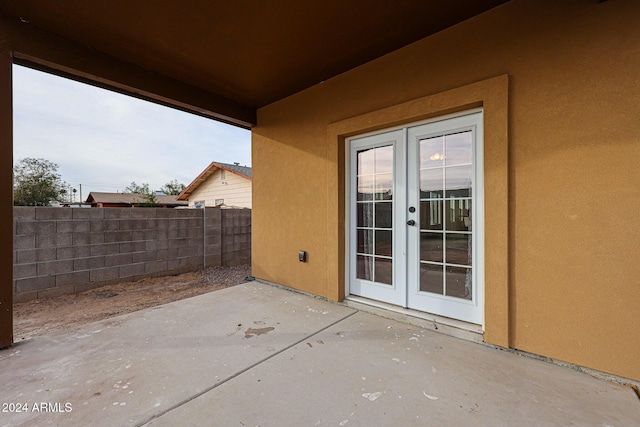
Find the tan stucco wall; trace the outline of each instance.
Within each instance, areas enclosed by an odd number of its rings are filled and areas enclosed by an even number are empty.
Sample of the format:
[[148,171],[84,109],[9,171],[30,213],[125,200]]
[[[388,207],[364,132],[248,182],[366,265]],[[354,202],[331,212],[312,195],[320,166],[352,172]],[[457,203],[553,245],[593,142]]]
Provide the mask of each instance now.
[[[487,341],[640,380],[640,293],[637,237],[640,233],[640,222],[635,219],[640,203],[640,108],[640,40],[638,36],[640,5],[635,0],[595,1],[514,0],[500,7],[258,111],[258,125],[253,131],[253,272],[254,276],[335,299],[343,296],[343,213],[340,201],[341,147],[327,135],[335,123],[508,74],[508,259],[498,260],[506,265],[507,293],[497,298],[506,300],[506,322],[486,317]],[[297,250],[309,251],[309,263],[298,263]],[[494,249],[487,241],[487,255]]]
[[248,208],[252,208],[252,181],[242,177],[229,171],[225,171],[225,179],[221,180],[221,170],[217,169],[209,178],[195,189],[189,197],[189,205],[193,206],[195,202],[204,200],[207,207],[215,207],[215,203],[216,199],[223,199],[225,205],[230,206]]

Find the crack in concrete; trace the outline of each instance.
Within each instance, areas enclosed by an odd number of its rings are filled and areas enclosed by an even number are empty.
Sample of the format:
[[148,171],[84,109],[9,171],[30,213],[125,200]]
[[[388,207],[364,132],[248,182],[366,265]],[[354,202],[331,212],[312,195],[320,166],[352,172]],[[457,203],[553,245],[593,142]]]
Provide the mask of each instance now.
[[135,425],[135,427],[142,427],[170,412],[213,390],[229,381],[258,366],[276,356],[296,346],[341,322],[345,320],[359,312],[359,310],[353,310],[355,311],[337,320],[309,335],[305,336],[291,344],[272,354],[254,363],[213,385],[162,411]]

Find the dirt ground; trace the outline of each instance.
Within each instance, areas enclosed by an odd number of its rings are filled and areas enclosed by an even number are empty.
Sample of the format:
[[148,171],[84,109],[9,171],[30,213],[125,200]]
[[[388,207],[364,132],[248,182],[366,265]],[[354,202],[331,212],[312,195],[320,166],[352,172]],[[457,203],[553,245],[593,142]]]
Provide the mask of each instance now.
[[14,342],[66,330],[73,327],[118,315],[183,299],[243,283],[247,277],[251,275],[251,267],[247,265],[230,267],[213,267],[203,271],[187,273],[179,275],[144,279],[137,282],[126,282],[94,289],[77,294],[14,304]]

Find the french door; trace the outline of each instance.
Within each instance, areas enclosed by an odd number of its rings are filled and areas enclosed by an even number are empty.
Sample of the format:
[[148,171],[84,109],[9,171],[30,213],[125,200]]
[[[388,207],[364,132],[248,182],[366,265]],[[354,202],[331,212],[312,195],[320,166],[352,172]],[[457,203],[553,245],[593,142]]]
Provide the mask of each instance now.
[[477,324],[483,322],[483,244],[482,215],[483,211],[482,160],[482,112],[460,116],[380,133],[350,140],[350,206],[349,293],[384,302]]

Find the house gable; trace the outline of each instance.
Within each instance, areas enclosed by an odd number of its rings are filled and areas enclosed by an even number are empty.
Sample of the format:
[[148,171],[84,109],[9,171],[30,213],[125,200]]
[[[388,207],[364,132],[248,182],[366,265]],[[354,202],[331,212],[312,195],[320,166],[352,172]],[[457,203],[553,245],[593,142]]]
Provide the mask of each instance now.
[[189,206],[193,206],[202,202],[208,207],[213,207],[220,204],[224,204],[226,206],[248,208],[252,208],[252,198],[251,194],[252,188],[251,168],[245,166],[225,164],[225,163],[212,162],[178,197],[178,200],[189,200]]

